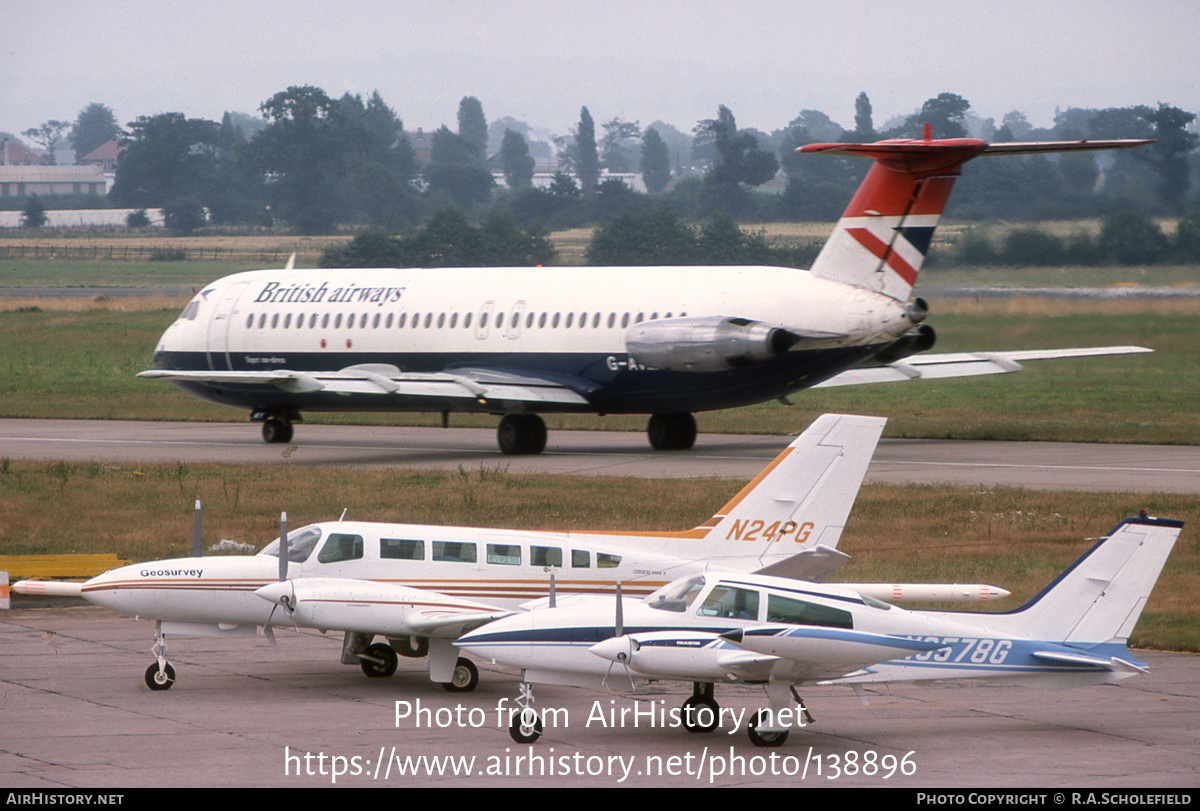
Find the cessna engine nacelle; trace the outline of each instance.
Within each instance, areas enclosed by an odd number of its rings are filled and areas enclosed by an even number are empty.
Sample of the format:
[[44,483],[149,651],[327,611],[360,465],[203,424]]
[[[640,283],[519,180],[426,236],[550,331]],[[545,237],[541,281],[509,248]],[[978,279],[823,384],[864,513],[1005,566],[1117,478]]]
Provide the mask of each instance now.
[[660,369],[689,372],[718,372],[738,368],[782,354],[800,341],[800,336],[784,329],[760,322],[736,317],[696,317],[642,322],[631,327],[626,334],[626,345],[629,356],[642,365]]

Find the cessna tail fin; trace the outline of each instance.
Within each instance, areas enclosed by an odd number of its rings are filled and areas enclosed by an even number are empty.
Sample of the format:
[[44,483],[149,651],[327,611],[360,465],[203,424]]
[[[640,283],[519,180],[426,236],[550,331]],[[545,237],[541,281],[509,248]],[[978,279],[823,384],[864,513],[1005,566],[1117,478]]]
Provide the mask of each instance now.
[[972,622],[1006,632],[1071,645],[1090,645],[1114,642],[1123,644],[1131,633],[1183,526],[1181,521],[1143,516],[1125,520],[1025,606],[1007,614],[972,616]]
[[1142,140],[1127,140],[991,144],[975,139],[930,140],[927,127],[925,140],[893,140],[867,144],[811,144],[800,147],[799,152],[862,156],[875,161],[811,268],[815,275],[877,291],[902,301],[907,300],[930,246],[933,235],[953,185],[964,163],[981,154],[1024,154],[1080,150],[1126,148],[1149,142]]
[[705,539],[727,552],[730,544],[737,544],[765,564],[820,546],[832,551],[836,547],[885,424],[885,418],[831,414],[822,415],[750,483],[698,530],[706,530]]

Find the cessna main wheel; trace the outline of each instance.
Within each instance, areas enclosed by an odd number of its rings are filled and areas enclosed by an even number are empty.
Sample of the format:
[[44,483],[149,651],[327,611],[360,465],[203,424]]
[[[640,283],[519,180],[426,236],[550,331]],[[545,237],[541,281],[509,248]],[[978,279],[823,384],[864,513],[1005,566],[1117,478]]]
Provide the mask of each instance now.
[[758,728],[770,715],[768,710],[760,709],[748,723],[747,732],[749,739],[755,746],[764,747],[773,747],[782,745],[789,736],[789,730],[769,731],[758,732]]
[[360,666],[366,676],[374,678],[388,677],[394,674],[398,666],[398,656],[388,643],[376,643],[369,646],[360,657]]
[[469,692],[474,690],[479,682],[479,676],[477,668],[471,661],[460,657],[457,661],[451,681],[442,685],[447,692]]

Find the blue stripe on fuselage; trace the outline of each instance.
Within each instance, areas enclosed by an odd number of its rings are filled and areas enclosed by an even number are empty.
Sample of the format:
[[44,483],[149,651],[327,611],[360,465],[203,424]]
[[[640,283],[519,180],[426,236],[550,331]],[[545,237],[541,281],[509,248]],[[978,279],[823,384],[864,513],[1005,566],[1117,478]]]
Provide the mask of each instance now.
[[[605,413],[670,413],[704,411],[744,406],[773,399],[810,387],[874,355],[882,346],[792,352],[727,372],[692,373],[628,367],[628,356],[622,354],[520,353],[485,355],[474,353],[374,353],[340,352],[307,353],[281,352],[270,366],[259,361],[272,353],[229,353],[235,371],[267,371],[280,368],[300,372],[327,372],[361,364],[387,364],[414,373],[453,371],[455,367],[500,368],[537,375],[581,379],[592,389],[580,392],[592,407],[546,405],[531,410],[595,411]],[[290,393],[270,385],[218,384],[179,382],[177,386],[199,397],[219,403],[253,409],[288,409],[315,411],[422,411],[431,409],[431,399],[376,394],[351,396],[322,393]],[[206,352],[161,352],[155,358],[155,368],[184,371],[209,371]],[[472,411],[472,401],[465,400],[457,406]],[[477,405],[473,410],[492,411],[492,407]]]

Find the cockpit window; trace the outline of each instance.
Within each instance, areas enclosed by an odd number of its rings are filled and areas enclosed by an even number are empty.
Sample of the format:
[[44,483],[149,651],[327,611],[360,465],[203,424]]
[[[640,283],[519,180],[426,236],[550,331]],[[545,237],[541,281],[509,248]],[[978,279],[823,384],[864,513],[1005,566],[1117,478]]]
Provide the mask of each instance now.
[[195,320],[200,304],[200,299],[193,299],[184,309],[180,316],[180,320]]
[[647,604],[652,608],[680,613],[685,612],[705,586],[705,579],[703,574],[683,581],[677,581],[665,586],[647,599]]
[[[321,538],[321,532],[319,528],[310,526],[298,529],[288,534],[288,560],[292,562],[301,563],[306,561]],[[258,554],[279,557],[279,541],[275,540]]]
[[331,533],[318,555],[318,562],[323,563],[331,563],[362,559],[364,543],[362,536],[358,535],[339,533]]
[[698,616],[744,619],[755,620],[758,615],[759,595],[757,591],[737,587],[717,585],[711,592],[696,612]]

